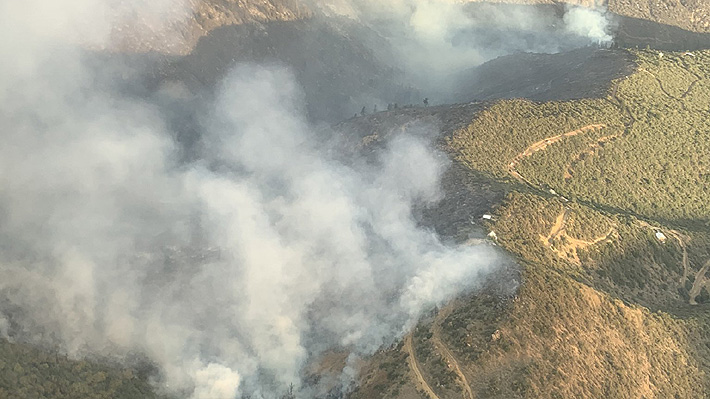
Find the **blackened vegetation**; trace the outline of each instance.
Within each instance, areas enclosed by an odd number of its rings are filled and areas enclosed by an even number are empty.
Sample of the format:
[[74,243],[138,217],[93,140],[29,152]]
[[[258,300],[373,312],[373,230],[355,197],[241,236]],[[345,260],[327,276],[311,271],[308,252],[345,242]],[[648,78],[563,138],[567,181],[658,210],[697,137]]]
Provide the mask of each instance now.
[[505,98],[526,98],[537,101],[566,100],[606,96],[613,80],[629,74],[635,66],[634,57],[626,51],[590,47],[556,54],[521,53],[500,57],[464,73],[469,79],[460,79],[462,83],[455,94],[455,99],[463,101],[472,99],[483,100]]
[[184,82],[194,91],[211,90],[238,63],[250,62],[262,64],[282,64],[291,68],[304,92],[305,106],[312,120],[334,122],[347,118],[363,104],[363,100],[380,99],[386,102],[408,103],[418,97],[417,91],[403,82],[400,70],[384,63],[372,48],[387,47],[384,39],[362,26],[347,20],[335,20],[310,19],[298,21],[273,22],[256,25],[236,25],[219,28],[200,40],[191,54],[167,66],[164,76]]

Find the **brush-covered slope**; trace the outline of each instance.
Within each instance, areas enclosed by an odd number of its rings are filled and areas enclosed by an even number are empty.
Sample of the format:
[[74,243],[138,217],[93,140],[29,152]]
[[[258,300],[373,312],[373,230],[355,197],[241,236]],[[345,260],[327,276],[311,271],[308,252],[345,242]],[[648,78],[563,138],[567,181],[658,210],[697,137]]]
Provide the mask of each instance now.
[[292,71],[304,93],[303,103],[312,120],[336,122],[352,116],[366,104],[369,112],[376,99],[380,101],[405,103],[420,97],[416,91],[404,83],[400,71],[382,60],[374,49],[388,48],[387,42],[370,29],[347,19],[311,19],[301,21],[273,22],[256,25],[235,25],[218,28],[198,42],[191,54],[175,60],[163,68],[161,75],[163,79],[180,82],[194,92],[205,91],[210,92],[224,80],[225,76],[239,64],[250,63],[261,65],[267,68],[271,65],[286,65]]
[[[704,398],[710,391],[709,281],[710,249],[708,159],[710,52],[700,50],[691,54],[639,51],[621,56],[620,68],[602,76],[570,75],[571,85],[557,87],[537,100],[576,99],[569,101],[534,102],[521,99],[447,106],[401,108],[352,119],[338,128],[350,133],[352,147],[364,150],[416,121],[440,128],[444,135],[436,142],[456,160],[444,178],[445,197],[437,207],[421,210],[422,222],[460,243],[491,230],[496,234],[498,244],[515,256],[521,268],[504,268],[499,283],[488,285],[481,293],[461,298],[425,317],[412,333],[396,345],[378,353],[362,365],[359,384],[351,398],[542,398],[655,397]],[[144,375],[94,363],[76,362],[19,344],[2,342],[0,357],[0,397],[152,397]],[[266,44],[251,53],[259,62],[283,53],[296,64],[310,59],[281,40],[297,31],[321,45],[337,47],[345,42],[323,43],[318,30],[252,27],[222,28],[226,39],[249,36],[221,53],[223,43],[207,47],[182,60],[176,74],[185,83],[203,76],[217,81],[251,40]],[[379,89],[364,73],[355,71],[349,81]],[[633,73],[608,85],[608,81],[630,67],[634,62]],[[483,212],[493,212],[494,220],[484,223],[479,220]],[[534,81],[524,96],[540,94]],[[492,88],[485,98],[507,97]],[[218,43],[219,33],[202,41]],[[215,70],[198,76],[203,65]],[[283,46],[277,51],[268,50],[268,45]],[[599,82],[583,85],[585,77]],[[314,71],[333,70],[330,65]]]
[[145,374],[133,369],[105,363],[73,360],[57,353],[18,343],[12,344],[4,340],[0,340],[0,398],[17,399],[43,398],[60,399],[71,399],[75,398],[90,399],[118,398],[155,399],[163,397],[154,392]]
[[613,209],[678,225],[706,226],[710,219],[710,204],[706,200],[710,195],[710,141],[708,119],[710,108],[709,74],[710,52],[666,54],[654,51],[636,52],[639,65],[635,73],[618,81],[607,98],[569,102],[534,103],[522,100],[500,102],[476,117],[468,127],[457,132],[450,142],[459,160],[478,170],[484,170],[498,177],[511,176],[537,187],[550,187],[562,195],[608,209]]
[[[493,220],[478,222],[494,233],[492,240],[516,256],[521,268],[520,287],[513,295],[494,286],[433,311],[400,345],[378,353],[362,371],[361,383],[352,398],[390,397],[407,398],[669,398],[706,398],[710,389],[710,317],[707,308],[710,304],[710,248],[708,160],[708,90],[703,88],[710,79],[710,52],[662,53],[655,51],[632,52],[637,66],[632,74],[615,82],[605,98],[537,103],[526,100],[504,100],[491,103],[462,128],[443,122],[453,130],[442,145],[474,174],[489,176],[491,184],[505,185],[508,195],[492,210]],[[447,112],[439,120],[452,120]],[[480,214],[469,216],[476,222]]]

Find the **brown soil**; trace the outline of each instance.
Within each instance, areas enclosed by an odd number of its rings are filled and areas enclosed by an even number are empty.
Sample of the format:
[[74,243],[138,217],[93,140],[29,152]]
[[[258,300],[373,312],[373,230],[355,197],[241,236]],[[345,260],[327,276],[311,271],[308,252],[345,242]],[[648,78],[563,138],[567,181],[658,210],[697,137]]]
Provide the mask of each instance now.
[[[581,265],[577,251],[599,243],[604,241],[611,240],[616,230],[612,226],[606,234],[595,238],[590,241],[578,239],[570,236],[566,234],[566,225],[569,215],[570,209],[566,208],[557,217],[555,223],[547,236],[539,236],[544,245],[549,248],[559,256],[568,260],[578,265]],[[562,238],[557,246],[554,245],[554,241],[558,238]]]

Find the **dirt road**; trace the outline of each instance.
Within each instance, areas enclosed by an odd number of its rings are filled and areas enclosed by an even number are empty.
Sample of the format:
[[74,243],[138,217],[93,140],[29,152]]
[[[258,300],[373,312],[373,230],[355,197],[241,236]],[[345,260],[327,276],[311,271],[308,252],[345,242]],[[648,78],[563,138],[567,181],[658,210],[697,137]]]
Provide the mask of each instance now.
[[548,235],[545,240],[548,246],[552,244],[555,238],[562,234],[567,220],[570,212],[569,208],[565,208],[562,213],[560,213],[556,219],[555,223],[551,229],[550,233]]
[[405,337],[404,346],[405,351],[408,353],[408,361],[410,368],[414,375],[418,386],[426,393],[430,399],[440,399],[427,383],[422,374],[417,361],[414,349],[413,343],[412,332]]
[[432,340],[435,346],[445,359],[450,368],[454,371],[458,378],[457,382],[462,390],[464,399],[474,399],[474,395],[466,377],[463,372],[457,360],[453,354],[443,341],[442,342],[441,335],[442,329],[441,324],[445,318],[449,315],[453,308],[451,303],[439,312],[433,324],[432,333]]
[[710,280],[708,280],[706,275],[708,270],[710,267],[710,260],[708,260],[700,271],[696,275],[695,280],[693,286],[689,292],[689,303],[692,305],[696,305],[698,304],[696,300],[702,289],[710,284]]
[[530,182],[523,178],[515,169],[520,162],[534,153],[545,149],[549,145],[553,144],[567,137],[571,137],[592,130],[601,129],[608,126],[604,124],[591,124],[593,125],[588,125],[576,130],[549,137],[538,141],[527,147],[524,151],[520,153],[512,160],[508,163],[508,171],[511,176],[524,183],[530,184]]

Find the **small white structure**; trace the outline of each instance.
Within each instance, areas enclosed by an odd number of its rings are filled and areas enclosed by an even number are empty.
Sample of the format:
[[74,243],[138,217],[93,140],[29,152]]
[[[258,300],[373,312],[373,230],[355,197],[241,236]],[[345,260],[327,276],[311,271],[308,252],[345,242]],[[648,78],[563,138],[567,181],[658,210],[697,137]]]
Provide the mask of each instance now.
[[550,188],[549,193],[553,195],[557,195],[556,191],[552,189],[551,190]]
[[488,214],[484,214],[483,216],[482,214],[482,219],[487,220],[492,220],[492,215]]
[[662,243],[665,243],[667,239],[667,238],[664,233],[663,233],[659,231],[655,233],[656,238]]
[[493,231],[491,231],[488,235],[489,238],[495,240],[497,240],[498,239],[497,234]]

